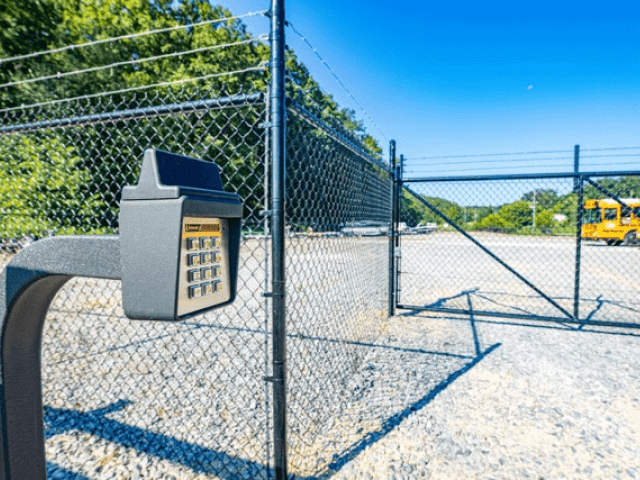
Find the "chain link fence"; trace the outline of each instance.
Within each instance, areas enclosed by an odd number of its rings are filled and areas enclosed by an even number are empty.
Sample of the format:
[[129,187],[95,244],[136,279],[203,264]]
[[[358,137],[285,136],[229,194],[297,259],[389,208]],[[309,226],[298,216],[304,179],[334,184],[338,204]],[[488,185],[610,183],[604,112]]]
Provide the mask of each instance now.
[[342,466],[354,445],[380,426],[359,381],[358,373],[384,323],[387,314],[388,278],[388,233],[391,215],[390,179],[379,158],[368,153],[358,140],[329,126],[300,104],[292,101],[289,110],[287,141],[287,323],[289,441],[290,473],[303,478],[322,478]]
[[[510,317],[539,318],[590,323],[640,325],[638,295],[640,288],[640,275],[634,267],[640,252],[635,239],[640,225],[634,210],[617,214],[611,209],[612,218],[604,222],[604,203],[595,209],[587,203],[613,197],[625,198],[635,206],[635,201],[628,199],[639,193],[638,175],[621,174],[601,176],[557,176],[533,175],[526,178],[499,176],[482,179],[445,179],[428,181],[408,180],[402,201],[401,219],[405,224],[401,242],[402,260],[401,264],[399,302],[404,307],[439,311],[483,313]],[[597,223],[618,240],[601,238],[598,242],[578,237],[579,231]]]
[[[0,128],[0,147],[4,152],[0,224],[4,263],[31,242],[51,235],[117,233],[120,192],[124,185],[137,183],[144,148],[153,147],[214,162],[220,167],[225,189],[239,193],[245,203],[237,299],[232,306],[176,324],[132,321],[123,316],[119,281],[76,278],[67,283],[51,304],[43,335],[42,376],[48,470],[52,478],[113,476],[117,478],[270,478],[271,392],[263,378],[269,375],[271,336],[267,303],[261,294],[269,289],[269,232],[261,211],[269,208],[266,100],[262,92],[187,91],[183,88],[164,92],[72,101],[5,111]],[[330,126],[294,100],[289,108],[287,134],[287,315],[289,371],[289,441],[291,473],[299,477],[315,477],[339,468],[359,440],[380,426],[366,413],[369,402],[359,391],[357,373],[386,316],[391,180],[382,161],[347,131]]]
[[[83,278],[69,280],[51,304],[43,333],[42,376],[48,474],[52,478],[268,479],[278,473],[281,446],[272,406],[283,399],[272,392],[275,358],[270,298],[276,298],[272,272],[270,216],[272,212],[270,133],[285,120],[270,118],[264,45],[258,42],[252,65],[235,65],[243,56],[231,55],[217,64],[242,70],[210,73],[199,79],[236,76],[204,88],[178,80],[173,84],[144,87],[0,110],[0,261],[2,266],[32,242],[54,234],[117,234],[120,194],[124,185],[137,183],[144,149],[152,147],[217,163],[225,190],[239,194],[245,203],[236,301],[228,307],[178,323],[134,322],[123,316],[120,282]],[[618,210],[616,220],[626,231],[620,241],[587,242],[578,237],[583,223],[593,222],[593,211],[601,212],[602,223],[613,219],[605,204],[587,208],[583,202],[640,196],[640,175],[545,175],[409,181],[402,192],[400,221],[391,232],[400,232],[398,278],[389,262],[393,181],[374,141],[354,118],[306,77],[306,70],[289,51],[287,81],[285,206],[286,314],[274,321],[286,323],[287,377],[286,381],[288,470],[294,479],[329,478],[427,401],[419,392],[423,382],[434,386],[448,378],[450,364],[429,359],[429,379],[417,371],[405,371],[405,359],[430,353],[409,345],[376,345],[376,338],[388,329],[388,308],[407,309],[639,326],[637,247],[640,202]],[[219,47],[246,46],[263,38],[246,38],[243,29],[241,41]],[[271,61],[271,73],[284,74],[284,62]],[[471,356],[442,354],[462,364]]]
[[50,478],[184,478],[268,478],[270,465],[269,394],[264,381],[268,339],[264,298],[266,254],[263,219],[258,213],[266,207],[265,101],[262,92],[193,91],[182,87],[146,94],[103,97],[97,100],[79,100],[32,108],[14,109],[4,113],[0,135],[2,190],[0,194],[4,265],[21,246],[48,235],[117,233],[120,192],[124,184],[136,184],[144,149],[153,147],[217,163],[226,189],[239,193],[245,203],[237,300],[229,307],[176,324],[132,321],[123,316],[120,282],[78,278],[69,281],[53,301],[45,325],[42,356],[47,458]]

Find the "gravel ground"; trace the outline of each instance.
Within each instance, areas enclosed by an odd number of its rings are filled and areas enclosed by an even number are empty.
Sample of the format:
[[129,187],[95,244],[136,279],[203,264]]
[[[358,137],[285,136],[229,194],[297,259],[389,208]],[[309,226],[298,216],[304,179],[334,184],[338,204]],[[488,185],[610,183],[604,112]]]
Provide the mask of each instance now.
[[[291,471],[298,479],[529,478],[640,478],[639,355],[640,331],[571,329],[561,325],[414,314],[385,319],[387,238],[302,238],[289,241],[289,339],[289,410]],[[271,398],[265,376],[265,352],[270,352],[270,337],[265,331],[264,299],[260,297],[264,275],[264,252],[258,239],[246,242],[241,262],[239,300],[229,308],[179,324],[129,321],[121,316],[119,282],[73,279],[55,300],[46,323],[43,339],[43,386],[50,479],[268,479]],[[564,244],[560,244],[558,258],[564,258]],[[445,252],[456,252],[454,242]]]
[[[394,317],[377,343],[386,345],[365,359],[365,370],[378,368],[389,373],[389,363],[397,361],[400,354],[389,347],[420,350],[425,353],[405,354],[403,369],[407,378],[421,379],[417,387],[409,386],[410,381],[396,378],[396,394],[379,401],[395,404],[397,413],[362,445],[355,456],[332,477],[338,479],[465,479],[469,478],[596,479],[640,479],[640,331],[586,328],[581,330],[545,324],[422,315]],[[444,370],[434,375],[433,360]],[[465,359],[446,355],[468,355]]]
[[[562,317],[562,313],[470,241],[458,233],[439,231],[429,235],[403,236],[401,240],[402,264],[400,303],[414,306],[435,304],[442,307],[467,309],[470,300],[475,310],[488,310],[509,313]],[[603,243],[583,242],[581,259],[580,290],[580,316],[591,320],[624,322],[640,324],[640,270],[636,267],[640,260],[640,247],[609,247]],[[575,282],[575,237],[533,237],[471,232],[476,239],[569,312],[573,313],[573,301]]]

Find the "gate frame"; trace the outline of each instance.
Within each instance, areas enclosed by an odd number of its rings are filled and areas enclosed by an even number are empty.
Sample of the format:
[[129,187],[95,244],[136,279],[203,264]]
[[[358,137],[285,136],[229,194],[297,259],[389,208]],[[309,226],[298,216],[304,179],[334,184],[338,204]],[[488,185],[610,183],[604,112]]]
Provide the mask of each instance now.
[[[389,284],[394,290],[391,295],[396,299],[395,308],[404,310],[459,314],[551,322],[555,323],[632,328],[640,329],[640,324],[634,323],[581,319],[579,315],[581,251],[581,229],[583,217],[583,200],[584,184],[588,183],[604,194],[624,204],[617,196],[590,178],[599,177],[640,176],[640,171],[629,170],[610,172],[597,171],[579,173],[579,145],[576,144],[574,154],[574,172],[538,174],[471,175],[464,176],[422,177],[403,179],[401,175],[394,178],[398,191],[405,191],[410,194],[472,242],[533,290],[563,313],[563,317],[521,314],[516,313],[429,306],[409,305],[401,302],[399,289],[401,273],[399,267],[395,271],[395,281]],[[573,314],[567,311],[541,290],[529,281],[456,223],[419,194],[406,185],[416,183],[436,183],[476,181],[526,180],[553,179],[574,178],[574,191],[578,196],[576,227],[576,243],[574,297]],[[394,218],[396,232],[399,224],[400,215]],[[399,265],[400,248],[395,253]]]

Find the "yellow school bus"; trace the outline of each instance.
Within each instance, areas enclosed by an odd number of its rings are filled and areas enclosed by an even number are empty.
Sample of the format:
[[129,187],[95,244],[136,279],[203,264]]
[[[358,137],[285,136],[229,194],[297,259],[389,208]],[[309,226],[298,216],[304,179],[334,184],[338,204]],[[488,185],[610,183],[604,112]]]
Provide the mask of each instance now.
[[581,232],[582,238],[592,240],[605,240],[608,245],[633,245],[638,243],[638,234],[640,230],[640,199],[621,199],[627,207],[612,199],[587,200],[584,205],[582,230]]

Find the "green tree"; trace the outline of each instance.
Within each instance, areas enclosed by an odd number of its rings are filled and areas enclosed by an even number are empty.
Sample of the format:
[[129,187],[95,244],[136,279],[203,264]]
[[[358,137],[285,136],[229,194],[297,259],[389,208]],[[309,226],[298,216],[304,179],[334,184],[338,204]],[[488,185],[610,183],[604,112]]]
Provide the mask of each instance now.
[[[0,93],[0,108],[187,79],[254,67],[269,59],[269,47],[260,42],[244,43],[252,37],[240,20],[229,21],[72,49],[20,62],[20,69],[12,63],[0,64],[4,81],[27,80],[69,71],[90,69],[118,62],[139,60],[133,64],[8,88]],[[122,185],[136,181],[143,149],[152,146],[217,162],[228,187],[238,191],[245,201],[247,217],[255,218],[265,193],[260,171],[264,157],[264,132],[256,126],[264,120],[264,108],[247,108],[240,110],[217,110],[198,115],[190,114],[151,118],[55,131],[59,144],[73,147],[88,175],[82,188],[100,190],[106,210],[93,212],[105,228],[117,228],[117,206]],[[203,0],[109,0],[26,0],[50,13],[50,17],[28,16],[31,3],[26,3],[19,16],[21,28],[5,29],[0,39],[5,55],[34,52],[59,46],[78,44],[144,31],[230,17],[232,12]],[[242,92],[264,91],[269,76],[264,72],[222,76],[175,86],[161,86],[138,93],[127,92],[67,105],[63,115],[70,116],[214,97]],[[332,97],[322,92],[308,70],[292,52],[287,51],[287,66],[290,76],[306,92],[299,101],[306,107],[316,109],[320,105],[320,118],[356,137],[371,154],[379,154],[381,150],[373,138],[367,134],[353,111],[341,109]],[[307,171],[301,183],[315,186],[323,173],[316,170]],[[204,50],[145,63],[141,60],[153,56],[172,54],[196,49]],[[52,107],[38,112],[42,119],[59,117],[61,112]],[[324,199],[318,189],[309,203],[318,206]],[[26,32],[39,42],[24,42],[20,32]],[[314,128],[310,134],[322,140],[324,134]],[[0,146],[0,152],[5,156],[16,155]],[[208,48],[233,43],[238,45],[224,48]]]
[[[56,233],[65,234],[87,232],[87,228],[80,228],[84,217],[90,216],[101,207],[97,194],[83,188],[89,180],[88,170],[79,167],[80,159],[73,148],[66,146],[56,137],[48,138],[43,135],[39,138],[16,135],[2,135],[0,139],[0,151],[13,151],[12,155],[0,162],[0,231],[3,238],[16,238],[27,233],[41,236],[51,230]],[[95,228],[92,233],[103,233],[103,229]]]
[[504,218],[504,217],[498,214],[494,214],[492,213],[487,216],[481,220],[477,222],[475,222],[472,228],[476,230],[504,231],[512,230],[515,226]]
[[415,226],[420,223],[428,212],[428,209],[417,199],[411,194],[403,190],[401,198],[401,215],[400,220],[411,227]]
[[560,223],[563,226],[573,226],[576,224],[577,212],[577,195],[572,193],[566,195],[560,202],[556,204],[552,210],[551,210],[553,214],[561,214],[566,216],[566,220]]
[[[56,41],[55,32],[61,21],[59,6],[55,0],[0,0],[0,57],[4,58],[24,55],[33,52],[42,51],[57,45]],[[46,75],[52,71],[45,62],[29,59],[13,62],[0,62],[0,84],[29,77]],[[29,89],[13,87],[6,89],[0,89],[0,106],[10,106],[17,105],[22,101],[35,100],[40,97],[31,97],[25,93]]]
[[463,211],[458,204],[454,204],[452,205],[451,205],[447,208],[446,209],[444,213],[453,221],[457,223],[461,222],[463,219]]
[[533,203],[535,199],[536,208],[545,209],[551,209],[560,199],[556,191],[552,189],[537,189],[527,193],[522,196],[522,200],[524,200]]
[[527,226],[532,224],[533,216],[531,205],[527,200],[519,200],[518,201],[502,206],[498,213],[505,221],[514,226],[518,227]]
[[[124,61],[142,60],[138,63],[39,82],[25,84],[20,87],[9,87],[2,97],[4,106],[75,96],[185,79],[206,75],[231,71],[257,65],[268,58],[268,48],[261,43],[241,44],[227,48],[209,49],[191,54],[171,57],[144,63],[143,58],[244,41],[250,38],[243,24],[236,19],[225,22],[105,43],[88,47],[72,49],[23,61],[14,65],[13,70],[7,71],[12,80],[25,80],[79,70],[85,70]],[[47,0],[58,21],[54,28],[45,24],[47,41],[29,46],[27,53],[63,45],[73,45],[149,30],[169,27],[231,16],[230,11],[199,0],[188,0],[177,3],[165,0],[113,0],[106,2],[95,0]],[[205,88],[220,89],[224,83],[228,91],[235,91],[242,87],[264,87],[264,81],[255,76],[228,76],[205,80],[186,89]],[[17,30],[13,30],[1,39],[8,46],[20,39]]]
[[[592,179],[598,184],[614,194],[620,198],[636,198],[640,197],[640,178],[633,176],[628,177]],[[608,198],[608,196],[593,186],[585,182],[584,189],[584,200]]]
[[540,210],[536,212],[536,228],[547,229],[553,227],[556,223],[553,217],[554,213],[550,210]]

